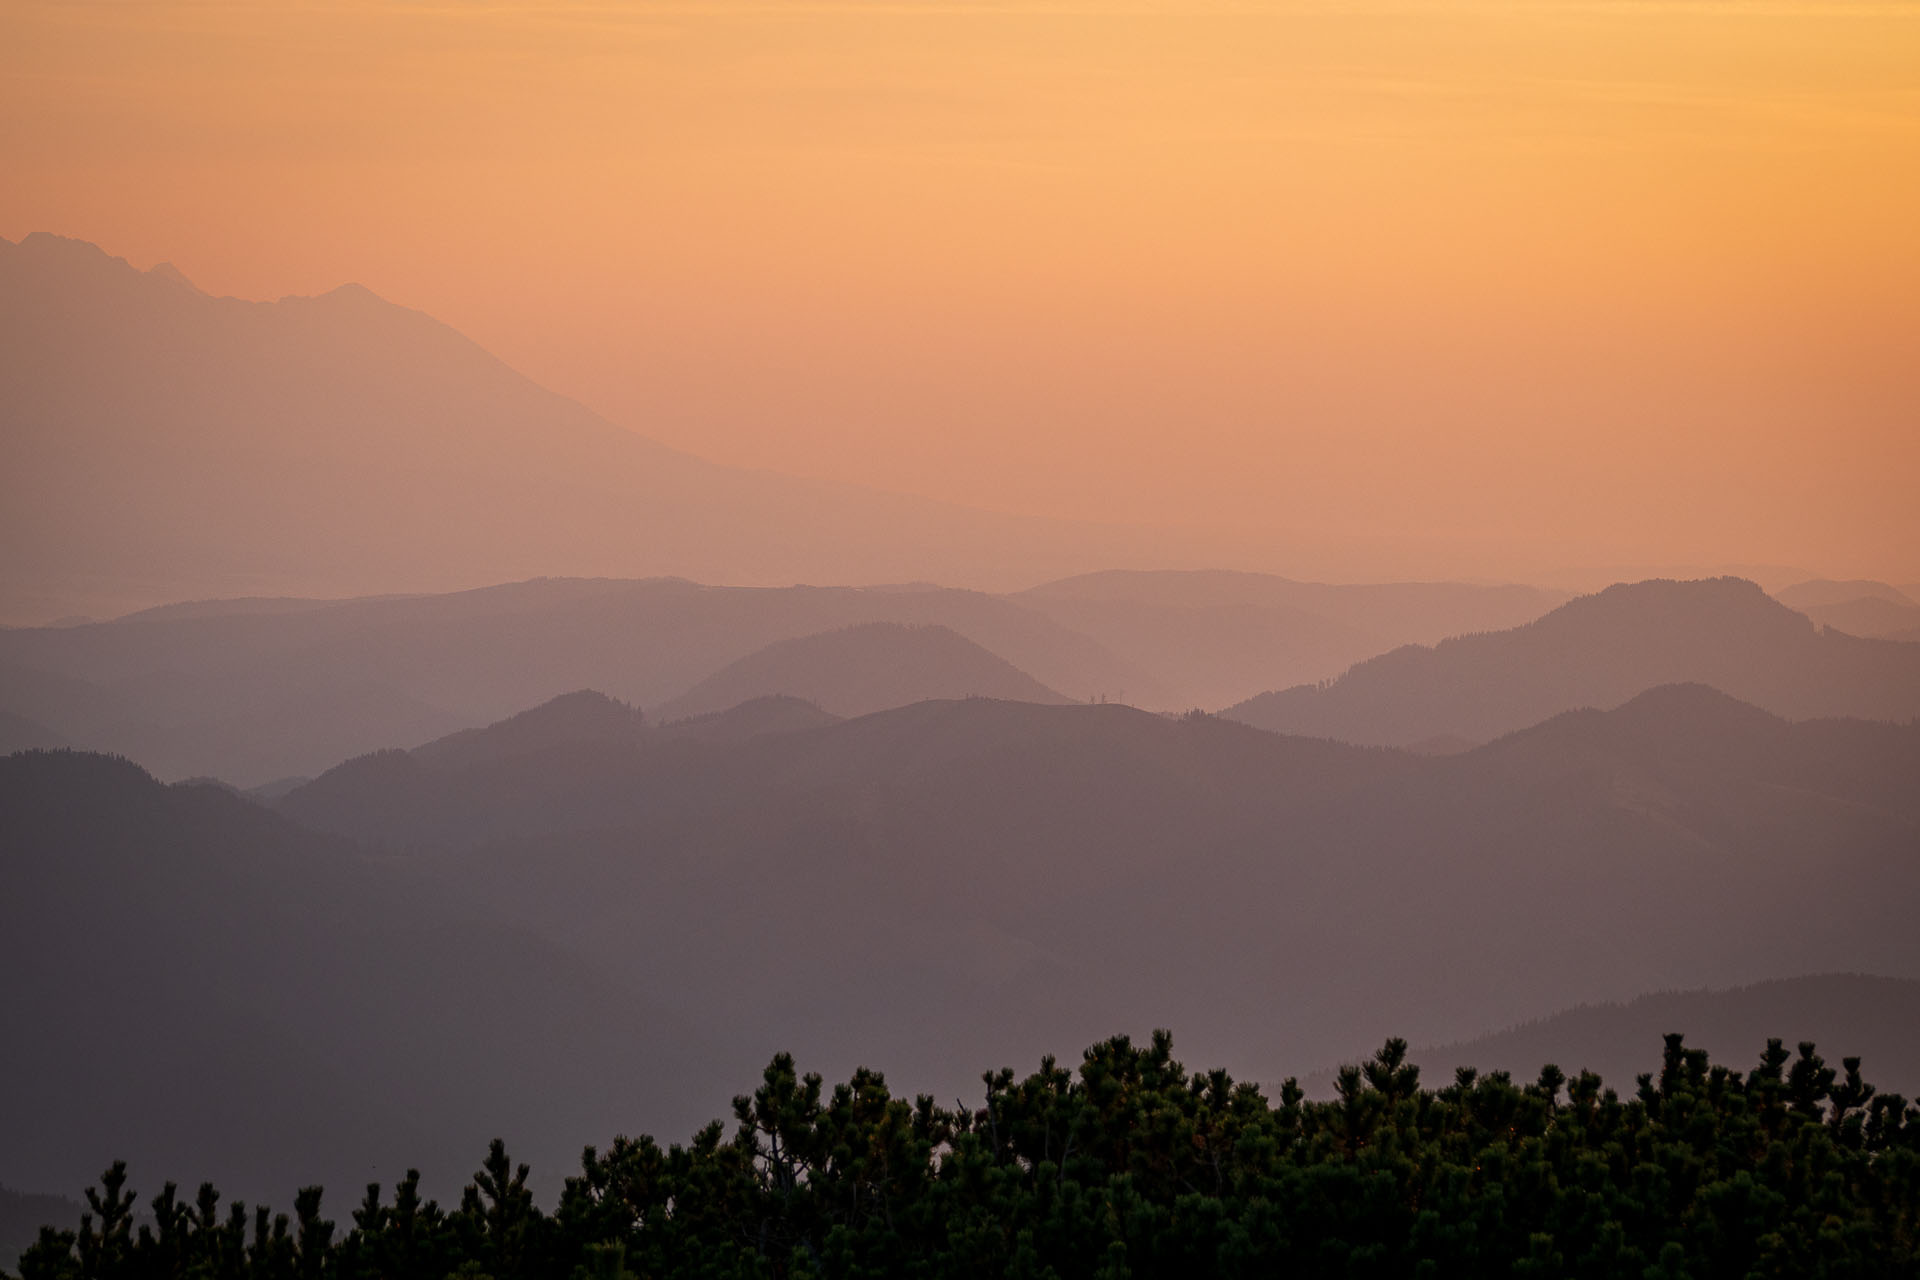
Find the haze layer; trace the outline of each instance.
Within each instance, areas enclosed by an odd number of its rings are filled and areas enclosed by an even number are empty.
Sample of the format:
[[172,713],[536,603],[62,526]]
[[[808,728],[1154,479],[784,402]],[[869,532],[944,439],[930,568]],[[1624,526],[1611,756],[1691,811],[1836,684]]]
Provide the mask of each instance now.
[[169,258],[213,294],[320,293],[350,279],[443,319],[534,378],[667,445],[713,458],[1046,516],[1207,527],[1219,562],[1338,577],[1433,573],[1532,576],[1561,565],[1778,563],[1913,580],[1920,313],[1920,8],[1909,4],[1276,3],[1271,5],[949,4],[111,5],[18,0],[0,16],[0,236],[47,229],[95,241],[143,266]]

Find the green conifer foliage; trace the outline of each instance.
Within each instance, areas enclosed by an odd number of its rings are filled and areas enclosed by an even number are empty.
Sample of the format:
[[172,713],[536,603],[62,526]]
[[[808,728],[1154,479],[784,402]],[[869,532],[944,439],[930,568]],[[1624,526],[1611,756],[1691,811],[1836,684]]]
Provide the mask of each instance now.
[[753,1093],[736,1099],[732,1132],[716,1121],[683,1146],[618,1136],[603,1152],[589,1148],[550,1215],[528,1193],[527,1173],[496,1140],[452,1214],[423,1199],[413,1172],[387,1198],[370,1186],[343,1234],[322,1213],[319,1188],[300,1191],[291,1217],[234,1203],[224,1215],[210,1185],[187,1204],[168,1183],[150,1203],[149,1222],[133,1230],[135,1197],[122,1164],[104,1173],[78,1231],[46,1231],[21,1261],[23,1280],[348,1280],[733,1278],[1026,1277],[1072,1280],[1178,1277],[1910,1277],[1920,1273],[1920,1108],[1871,1088],[1855,1058],[1831,1069],[1808,1043],[1793,1055],[1771,1040],[1750,1072],[1732,1071],[1668,1036],[1660,1067],[1624,1099],[1593,1075],[1545,1066],[1532,1084],[1463,1069],[1444,1087],[1423,1089],[1401,1040],[1338,1075],[1335,1099],[1314,1103],[1289,1079],[1273,1097],[1220,1071],[1189,1073],[1173,1056],[1171,1036],[1157,1032],[1145,1046],[1120,1036],[1089,1048],[1071,1071],[1049,1057],[1030,1076],[990,1071],[977,1109],[894,1097],[880,1074],[863,1069],[832,1090],[779,1054]]

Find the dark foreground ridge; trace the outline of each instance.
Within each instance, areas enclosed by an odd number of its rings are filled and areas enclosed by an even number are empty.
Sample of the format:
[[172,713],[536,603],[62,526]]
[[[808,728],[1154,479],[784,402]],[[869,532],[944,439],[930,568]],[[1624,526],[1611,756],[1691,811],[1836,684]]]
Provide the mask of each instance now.
[[1662,1068],[1623,1099],[1589,1072],[1572,1080],[1548,1065],[1531,1085],[1462,1068],[1447,1087],[1423,1090],[1401,1040],[1340,1073],[1336,1100],[1310,1103],[1289,1079],[1274,1100],[1221,1072],[1187,1074],[1163,1031],[1142,1047],[1121,1036],[1089,1048],[1076,1075],[1047,1058],[1035,1074],[987,1073],[984,1106],[948,1111],[929,1097],[895,1099],[880,1075],[863,1070],[829,1092],[780,1054],[752,1096],[736,1098],[734,1132],[716,1120],[684,1147],[618,1137],[604,1154],[589,1148],[551,1216],[542,1211],[499,1140],[453,1211],[422,1200],[413,1174],[388,1198],[371,1185],[345,1230],[322,1217],[320,1188],[300,1192],[292,1218],[236,1203],[223,1211],[211,1185],[188,1203],[170,1183],[151,1201],[152,1225],[130,1230],[135,1198],[120,1164],[105,1174],[78,1232],[47,1229],[21,1260],[22,1277],[521,1277],[1240,1276],[1911,1276],[1920,1260],[1920,1108],[1864,1084],[1852,1057],[1836,1072],[1805,1042],[1794,1055],[1772,1039],[1752,1072],[1733,1071],[1668,1035]]

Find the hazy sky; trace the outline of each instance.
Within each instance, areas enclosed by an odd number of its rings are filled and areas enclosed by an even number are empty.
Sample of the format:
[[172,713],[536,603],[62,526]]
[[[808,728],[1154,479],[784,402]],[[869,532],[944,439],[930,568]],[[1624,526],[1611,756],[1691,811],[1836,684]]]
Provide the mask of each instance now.
[[1769,562],[1914,580],[1920,565],[1920,4],[1339,0],[1274,3],[188,3],[7,0],[0,17],[0,236],[46,229],[92,240],[143,267],[169,258],[205,289],[251,297],[317,292],[351,279],[454,324],[526,372],[642,433],[719,460],[827,476],[1004,509],[1240,529],[1249,539],[1323,541],[1354,576],[1411,571],[1495,575],[1577,564]]

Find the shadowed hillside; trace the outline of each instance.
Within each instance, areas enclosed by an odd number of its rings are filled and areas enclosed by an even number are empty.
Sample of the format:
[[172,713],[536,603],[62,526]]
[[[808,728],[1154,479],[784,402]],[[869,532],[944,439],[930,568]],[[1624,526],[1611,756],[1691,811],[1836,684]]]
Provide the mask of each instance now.
[[215,1180],[231,1195],[288,1197],[298,1178],[352,1188],[420,1166],[438,1195],[459,1184],[485,1134],[508,1133],[559,1177],[582,1145],[618,1128],[659,1122],[688,1125],[724,1100],[701,1085],[718,1060],[686,1027],[557,947],[517,929],[449,911],[440,888],[380,866],[213,786],[161,786],[128,762],[76,753],[28,753],[0,760],[0,861],[8,876],[0,907],[0,1025],[12,1030],[0,1067],[0,1180],[13,1185],[78,1188],[117,1158]]
[[[934,1076],[947,1048],[970,1039],[1010,1058],[1068,1030],[1185,1021],[1197,1040],[1256,1077],[1277,1061],[1331,1061],[1399,1030],[1435,1043],[1567,1006],[1667,987],[1728,985],[1784,973],[1857,969],[1920,978],[1920,946],[1906,920],[1920,887],[1912,852],[1920,838],[1920,727],[1851,721],[1787,722],[1700,687],[1659,688],[1612,712],[1572,713],[1472,752],[1435,758],[1272,735],[1212,717],[1166,719],[1119,706],[1042,706],[981,700],[934,702],[726,746],[656,741],[617,749],[585,745],[444,773],[391,753],[349,763],[280,802],[287,815],[396,850],[481,910],[506,913],[687,1016],[749,1026],[836,1069],[863,1061],[942,1090],[966,1085]],[[680,958],[695,953],[726,957],[691,977]],[[1834,892],[1842,884],[1875,884],[1874,894]]]
[[1478,749],[1439,758],[1276,735],[1208,716],[1165,718],[1117,705],[1045,705],[978,699],[925,703],[839,722],[795,699],[760,699],[720,714],[653,729],[616,701],[585,692],[423,749],[358,757],[282,798],[275,816],[218,787],[162,787],[127,763],[68,752],[0,760],[1,965],[32,980],[5,985],[0,1023],[38,1027],[87,1007],[71,1035],[17,1038],[0,1063],[5,1096],[0,1177],[13,1185],[75,1187],[117,1154],[256,1194],[286,1170],[352,1187],[416,1161],[433,1177],[470,1167],[475,1133],[500,1133],[557,1175],[580,1142],[640,1126],[684,1129],[708,1108],[717,1069],[786,1046],[831,1073],[874,1063],[915,1090],[955,1097],[978,1083],[953,1064],[1019,1060],[1062,1038],[1183,1021],[1196,1045],[1250,1079],[1359,1054],[1392,1033],[1439,1044],[1574,1004],[1804,972],[1863,971],[1920,980],[1911,904],[1920,898],[1920,726],[1833,720],[1791,723],[1699,686],[1654,689],[1612,712],[1572,712]]
[[29,620],[76,613],[109,614],[165,601],[216,595],[314,595],[455,589],[532,574],[678,574],[734,582],[938,580],[1010,586],[1103,563],[1155,561],[1165,540],[1134,532],[983,513],[843,486],[717,466],[637,436],[530,382],[449,327],[356,286],[268,303],[209,297],[172,272],[140,272],[87,243],[39,233],[0,245],[0,402],[8,406],[8,465],[0,474],[0,619]]
[[659,720],[670,721],[724,710],[758,696],[785,695],[801,698],[839,716],[856,716],[920,701],[975,696],[1041,703],[1061,703],[1068,700],[1011,664],[946,627],[871,623],[776,643],[731,664],[654,710]]
[[1504,632],[1458,637],[1431,647],[1409,646],[1361,663],[1335,681],[1267,693],[1230,708],[1222,714],[1272,730],[1364,743],[1407,745],[1448,735],[1483,741],[1576,707],[1613,707],[1658,684],[1698,681],[1788,718],[1839,716],[1904,720],[1920,715],[1920,649],[1891,641],[1863,639],[1823,630],[1744,580],[1727,578],[1689,582],[1655,581],[1621,585],[1570,602],[1534,622]]

